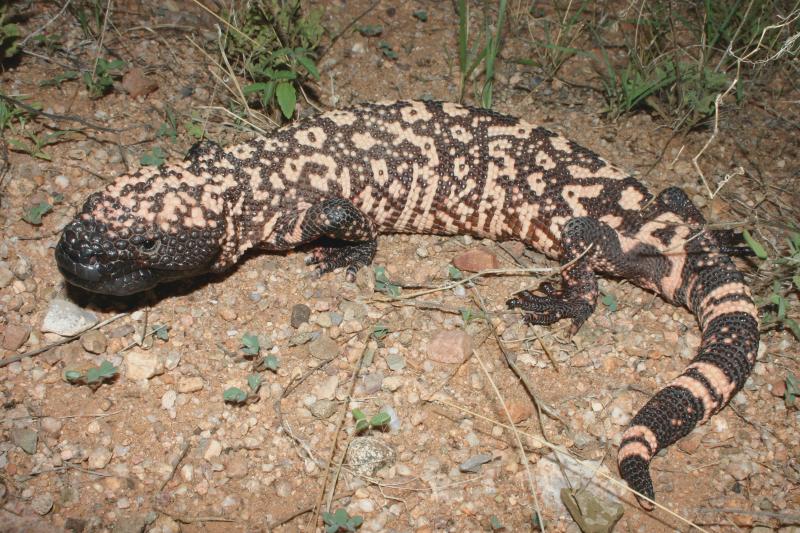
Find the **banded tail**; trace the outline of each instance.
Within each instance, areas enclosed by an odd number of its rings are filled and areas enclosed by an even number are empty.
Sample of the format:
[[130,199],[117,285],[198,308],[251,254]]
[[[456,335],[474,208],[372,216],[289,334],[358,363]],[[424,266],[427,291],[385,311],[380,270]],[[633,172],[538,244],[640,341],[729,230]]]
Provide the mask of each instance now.
[[[742,388],[754,365],[758,350],[759,338],[757,311],[741,274],[727,255],[716,251],[720,248],[711,236],[688,241],[684,248],[687,254],[682,274],[683,282],[675,296],[676,303],[684,304],[696,315],[702,331],[702,343],[697,355],[683,373],[652,397],[634,417],[629,427],[623,435],[618,454],[619,473],[630,487],[650,499],[654,498],[653,484],[649,472],[650,461],[660,451],[686,435],[724,408],[734,395]],[[653,504],[639,497],[639,502],[645,509],[653,510]]]

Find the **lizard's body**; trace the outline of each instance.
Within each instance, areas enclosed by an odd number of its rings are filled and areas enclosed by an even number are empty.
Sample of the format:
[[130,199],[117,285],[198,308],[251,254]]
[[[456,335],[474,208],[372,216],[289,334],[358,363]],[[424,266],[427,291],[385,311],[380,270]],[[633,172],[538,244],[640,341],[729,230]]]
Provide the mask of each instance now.
[[574,332],[593,311],[598,294],[594,271],[624,277],[696,313],[704,333],[700,353],[687,370],[656,396],[636,415],[623,437],[619,455],[621,474],[638,492],[653,497],[647,464],[656,453],[720,410],[743,385],[754,364],[759,339],[756,312],[743,279],[712,234],[698,234],[705,220],[680,189],[669,188],[654,198],[641,183],[589,151],[556,134],[512,117],[447,103],[397,102],[365,105],[324,114],[224,150],[210,143],[196,146],[185,161],[127,175],[88,199],[80,216],[66,228],[55,257],[69,281],[99,292],[125,294],[149,288],[158,282],[231,267],[249,247],[283,250],[326,236],[349,242],[349,246],[320,249],[313,258],[321,274],[343,265],[350,276],[373,260],[378,233],[468,234],[499,240],[515,239],[568,265],[562,272],[562,288],[543,284],[538,295],[525,290],[509,301],[510,306],[524,309],[529,323],[549,324],[563,318],[572,319]]

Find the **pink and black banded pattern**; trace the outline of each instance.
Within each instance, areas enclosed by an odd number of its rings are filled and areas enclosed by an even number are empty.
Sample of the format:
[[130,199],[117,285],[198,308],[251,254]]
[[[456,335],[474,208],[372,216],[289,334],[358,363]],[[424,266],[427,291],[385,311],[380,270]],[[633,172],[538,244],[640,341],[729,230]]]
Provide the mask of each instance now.
[[528,324],[549,324],[566,318],[575,332],[594,311],[598,294],[596,272],[624,278],[694,312],[702,330],[702,347],[688,368],[655,396],[635,415],[622,440],[618,458],[621,475],[636,491],[652,499],[654,494],[648,466],[654,455],[721,410],[742,387],[755,362],[759,339],[757,314],[745,282],[729,257],[737,238],[726,232],[701,232],[706,221],[682,191],[672,187],[653,197],[643,184],[590,151],[557,134],[514,117],[449,103],[403,101],[362,105],[329,112],[226,149],[209,142],[194,146],[185,160],[126,175],[88,199],[75,220],[66,227],[56,251],[57,264],[69,282],[95,292],[123,295],[148,289],[161,282],[229,269],[249,248],[284,250],[325,238],[309,259],[321,274],[343,266],[349,278],[373,260],[380,233],[467,234],[499,240],[517,240],[564,263],[560,287],[546,284],[513,296],[507,305],[521,309]]

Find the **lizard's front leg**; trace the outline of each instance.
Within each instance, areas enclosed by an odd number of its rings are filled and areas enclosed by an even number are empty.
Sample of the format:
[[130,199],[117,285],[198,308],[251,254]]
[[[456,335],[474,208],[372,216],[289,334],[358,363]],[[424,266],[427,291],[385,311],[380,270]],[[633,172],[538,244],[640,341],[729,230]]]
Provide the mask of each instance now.
[[377,233],[374,223],[349,200],[342,198],[330,198],[313,205],[307,209],[286,215],[276,226],[276,235],[272,239],[274,246],[279,249],[288,249],[326,237],[342,242],[338,245],[317,247],[306,260],[307,264],[317,265],[316,274],[321,275],[341,267],[345,267],[347,281],[354,281],[356,273],[359,269],[372,263],[377,249]]

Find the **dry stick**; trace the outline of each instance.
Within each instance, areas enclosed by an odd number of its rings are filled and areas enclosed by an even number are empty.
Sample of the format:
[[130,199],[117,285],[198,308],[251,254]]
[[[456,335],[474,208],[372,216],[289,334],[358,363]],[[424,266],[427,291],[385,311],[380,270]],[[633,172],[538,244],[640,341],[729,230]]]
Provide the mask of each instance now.
[[169,474],[162,482],[156,492],[159,493],[164,490],[166,486],[173,477],[178,467],[186,456],[190,447],[190,441],[187,439],[181,447],[179,454],[170,464],[171,470]]
[[[267,525],[267,530],[270,531],[285,524],[302,515],[313,511],[316,509],[316,505],[312,506],[309,506],[295,511],[279,519],[272,522],[271,524]],[[334,500],[339,500],[353,496],[356,491],[348,491],[334,498]]]
[[36,356],[53,348],[70,342],[79,338],[85,332],[103,327],[129,314],[128,312],[118,314],[94,325],[80,330],[74,335],[57,341],[36,349],[17,355],[9,357],[0,361],[0,369],[14,362],[19,361],[24,358]]
[[137,128],[141,126],[132,126],[120,129],[105,127],[94,123],[75,115],[64,115],[45,112],[37,109],[15,98],[0,93],[0,99],[4,100],[9,103],[24,110],[29,113],[37,116],[41,116],[53,120],[71,122],[76,122],[92,129],[100,131],[116,133]]
[[[711,533],[690,520],[680,515],[663,505],[631,488],[623,481],[601,471],[597,471],[598,475],[617,487],[635,495],[639,498],[648,502],[662,510],[671,516],[692,527],[704,533]],[[590,470],[594,468],[595,465],[581,459],[569,452],[566,448],[553,444],[539,436],[522,430],[516,429],[520,434],[524,435],[556,453],[565,455],[581,466]],[[440,404],[469,414],[475,417],[509,430],[515,429],[503,423],[470,410],[462,406],[442,400],[432,400]]]
[[509,423],[513,434],[517,442],[518,450],[523,465],[525,469],[529,486],[534,502],[534,507],[542,533],[546,532],[539,502],[536,484],[532,476],[528,459],[521,439],[518,431],[509,412],[504,399],[487,369],[479,354],[479,350],[474,350],[473,354],[478,362],[492,387],[501,405]]
[[[319,514],[327,488],[327,484],[338,442],[354,391],[358,377],[365,355],[369,349],[369,337],[367,337],[367,342],[358,359],[354,369],[349,391],[344,403],[344,407],[341,412],[333,442],[327,463],[325,476],[322,485],[322,490],[314,507],[312,519],[308,524],[310,526],[317,523]],[[329,511],[332,502],[338,480],[339,475],[349,443],[338,463],[335,475],[332,481],[328,496],[326,507]]]
[[95,75],[97,71],[97,67],[103,48],[103,42],[105,37],[113,0],[107,0],[107,3],[105,15],[103,19],[103,25],[101,29],[100,38],[97,44],[97,54],[95,58],[91,76],[91,81],[93,85],[96,80]]

